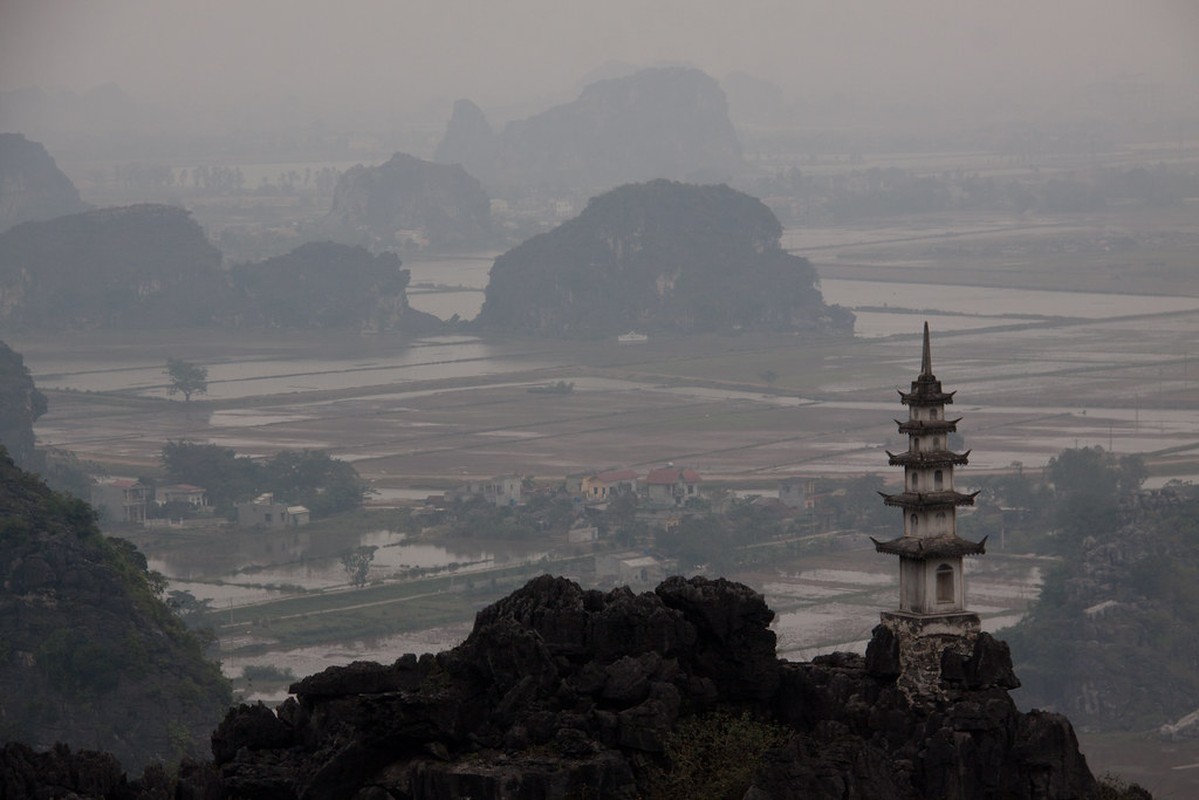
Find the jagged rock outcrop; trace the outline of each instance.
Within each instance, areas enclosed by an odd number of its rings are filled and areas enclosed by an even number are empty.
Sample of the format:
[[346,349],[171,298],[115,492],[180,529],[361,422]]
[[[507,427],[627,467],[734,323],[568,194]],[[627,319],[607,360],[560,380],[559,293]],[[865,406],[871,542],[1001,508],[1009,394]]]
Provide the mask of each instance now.
[[[670,578],[651,593],[586,591],[567,579],[543,576],[481,612],[465,643],[438,655],[404,656],[391,665],[358,662],[307,677],[290,687],[295,696],[273,711],[260,704],[232,710],[212,736],[213,764],[185,763],[177,783],[167,786],[153,770],[127,785],[114,776],[111,763],[96,754],[60,751],[40,756],[18,747],[0,751],[0,766],[11,798],[39,797],[46,786],[87,787],[91,796],[110,798],[449,798],[652,797],[667,785],[679,797],[678,785],[662,782],[672,761],[738,752],[739,762],[714,765],[746,776],[731,796],[765,800],[910,800],[932,797],[968,800],[1090,798],[1097,789],[1067,719],[1056,714],[1017,711],[1005,689],[1015,683],[1006,646],[984,633],[976,636],[970,656],[946,664],[940,699],[911,702],[896,684],[899,644],[894,633],[879,625],[867,657],[837,652],[804,664],[779,661],[774,653],[773,614],[756,591],[724,580]],[[719,743],[732,714],[741,714],[738,730],[751,739],[766,726],[771,732],[756,749],[753,740]],[[56,777],[41,784],[29,768],[41,757]]]
[[412,246],[442,248],[485,244],[491,236],[490,201],[478,180],[457,164],[436,164],[397,152],[388,162],[372,167],[358,165],[346,171],[338,181],[331,209],[320,226],[334,240],[373,247]]
[[763,752],[746,798],[1085,798],[1096,788],[1067,720],[1052,713],[1019,713],[1004,689],[1013,682],[1006,648],[984,633],[977,638],[972,657],[952,666],[946,688],[952,700],[912,705],[896,687],[887,652],[895,645],[881,629],[870,659],[840,652],[798,665],[776,659],[770,612],[761,596],[741,584],[701,578],[670,578],[653,593],[585,591],[568,580],[544,576],[478,614],[474,631],[461,646],[435,656],[405,656],[392,665],[361,663],[326,670],[293,685],[294,696],[273,713],[262,706],[243,706],[229,715],[212,738],[221,796],[346,797],[644,797],[648,781],[672,748],[688,746],[670,738],[680,719],[702,719],[716,709],[736,709],[789,730],[785,744]]
[[91,206],[81,200],[78,190],[40,143],[31,141],[17,133],[0,133],[0,233],[23,222],[45,220],[87,210]]
[[0,450],[0,698],[0,738],[44,748],[57,742],[109,751],[131,770],[153,761],[205,753],[208,733],[229,707],[231,691],[216,666],[203,658],[199,643],[157,597],[154,577],[148,573],[144,557],[128,542],[102,537],[88,505],[50,491],[35,477],[20,470]]
[[68,215],[44,222],[27,222],[0,235],[0,327],[34,329],[94,328],[202,324],[211,321],[222,289],[221,255],[185,209],[165,205],[143,204]]
[[599,81],[586,86],[577,100],[508,124],[500,134],[488,136],[489,127],[474,104],[456,103],[449,127],[437,151],[437,161],[462,164],[494,191],[507,192],[520,187],[537,187],[551,191],[593,190],[657,178],[710,182],[730,180],[742,169],[740,148],[719,83],[703,72],[692,68],[672,67],[645,69],[630,76]]
[[618,188],[592,199],[583,213],[548,233],[533,238],[495,259],[478,322],[483,328],[524,333],[580,337],[616,335],[632,330],[683,333],[745,329],[795,330],[852,329],[853,315],[843,309],[826,306],[816,284],[816,272],[808,261],[780,249],[781,225],[761,201],[723,185],[699,186],[660,180]]

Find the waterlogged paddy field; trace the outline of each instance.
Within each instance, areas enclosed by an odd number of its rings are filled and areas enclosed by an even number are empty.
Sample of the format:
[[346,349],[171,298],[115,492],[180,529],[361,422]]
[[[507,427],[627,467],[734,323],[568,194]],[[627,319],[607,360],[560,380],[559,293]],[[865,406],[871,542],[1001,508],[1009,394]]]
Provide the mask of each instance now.
[[[51,398],[50,412],[36,425],[39,439],[133,475],[155,467],[163,441],[185,438],[227,445],[251,456],[289,448],[322,448],[351,461],[382,490],[417,492],[514,471],[548,479],[591,468],[687,463],[708,477],[732,482],[739,488],[772,489],[778,477],[886,471],[884,449],[903,446],[890,419],[903,414],[895,393],[919,370],[919,316],[907,315],[914,332],[875,340],[807,342],[793,336],[658,338],[634,347],[605,342],[480,341],[459,336],[412,342],[386,337],[346,337],[332,342],[301,336],[246,340],[214,334],[206,341],[113,342],[96,336],[13,342]],[[1199,432],[1199,310],[1144,316],[1048,322],[987,331],[934,331],[934,368],[949,390],[959,390],[952,410],[963,417],[960,429],[973,455],[969,472],[1004,469],[1016,460],[1034,468],[1065,447],[1099,445],[1116,451],[1151,454],[1165,474],[1195,475]],[[170,353],[180,350],[210,367],[211,395],[187,410],[181,401],[166,401],[161,367]],[[575,382],[569,395],[529,394],[528,388],[559,380]]]
[[[1156,486],[1172,477],[1191,479],[1199,472],[1199,304],[1183,282],[1173,294],[1130,297],[1092,292],[981,292],[962,283],[939,287],[860,279],[855,267],[841,262],[823,287],[830,300],[859,308],[859,339],[814,341],[795,336],[655,337],[643,345],[438,337],[414,341],[388,336],[244,335],[220,332],[156,335],[151,339],[103,334],[9,339],[50,398],[50,410],[35,427],[41,441],[106,465],[112,474],[134,476],[154,470],[164,441],[183,438],[226,445],[247,456],[313,446],[353,462],[378,490],[379,505],[403,502],[476,478],[515,472],[550,481],[586,469],[626,465],[644,470],[672,460],[742,492],[774,493],[779,477],[881,473],[894,480],[884,451],[905,446],[891,419],[905,415],[896,395],[919,371],[920,323],[932,323],[934,370],[951,392],[971,464],[958,472],[959,486],[969,487],[972,475],[1009,469],[1015,461],[1033,470],[1066,447],[1091,446],[1147,456]],[[568,571],[576,567],[538,566],[545,547],[514,553],[492,542],[465,549],[440,543],[407,543],[383,530],[313,538],[255,536],[203,559],[175,543],[140,541],[155,567],[221,611],[222,662],[232,678],[248,665],[273,665],[301,675],[359,658],[389,662],[403,653],[442,650],[464,639],[474,610],[493,596],[469,587],[503,575],[493,595],[505,594],[529,570]],[[862,650],[881,610],[896,605],[894,563],[851,537],[847,550],[817,551],[736,577],[762,590],[777,615],[774,625],[782,656],[798,660],[835,649]],[[970,602],[990,631],[1015,623],[1037,593],[1046,564],[990,543],[988,556],[968,560]],[[162,366],[170,355],[208,365],[211,392],[189,408],[166,397]],[[1127,767],[1129,747],[1140,746],[1138,764],[1158,759],[1157,776],[1199,760],[1155,745],[1096,739],[1094,769]],[[350,592],[336,554],[357,542],[379,546],[374,573],[385,584]],[[411,567],[442,568],[458,563],[454,576],[408,584],[395,578]],[[427,281],[464,286],[482,274],[476,259],[460,264],[460,277]],[[376,630],[329,644],[303,644],[305,634]],[[529,394],[528,388],[560,380],[576,384],[569,395]],[[932,274],[914,262],[887,266],[889,276]],[[471,292],[430,292],[449,310]],[[249,695],[276,698],[286,687],[276,686]]]

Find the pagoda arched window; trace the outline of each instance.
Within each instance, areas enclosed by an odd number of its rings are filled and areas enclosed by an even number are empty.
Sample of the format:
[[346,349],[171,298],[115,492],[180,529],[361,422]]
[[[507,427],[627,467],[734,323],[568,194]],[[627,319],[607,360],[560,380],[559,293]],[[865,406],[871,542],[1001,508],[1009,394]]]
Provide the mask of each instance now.
[[955,598],[954,575],[953,567],[947,564],[941,564],[936,571],[936,595],[937,603],[953,603]]
[[912,514],[910,517],[910,533],[914,535],[918,529],[918,518],[917,514]]
[[913,450],[918,453],[921,449],[921,442],[920,437],[913,437],[912,441],[913,445]]
[[919,474],[914,472],[911,475],[911,488],[916,491],[919,487]]
[[939,437],[933,437],[932,442],[932,447],[934,451],[940,449],[940,441]]
[[929,420],[938,420],[938,410],[935,408],[931,408],[929,411]]
[[942,470],[936,470],[934,474],[934,487],[938,492],[944,488],[944,475]]

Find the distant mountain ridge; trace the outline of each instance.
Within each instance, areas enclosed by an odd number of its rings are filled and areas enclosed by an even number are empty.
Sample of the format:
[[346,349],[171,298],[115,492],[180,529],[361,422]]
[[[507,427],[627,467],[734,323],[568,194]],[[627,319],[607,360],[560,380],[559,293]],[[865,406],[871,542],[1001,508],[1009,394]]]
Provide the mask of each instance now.
[[27,139],[19,133],[0,133],[0,233],[24,222],[44,220],[84,211],[92,207],[81,200],[78,190],[41,144]]
[[700,70],[680,67],[643,69],[630,76],[599,81],[586,86],[576,100],[523,120],[512,121],[498,134],[493,134],[479,109],[468,101],[458,102],[434,159],[443,163],[460,163],[494,191],[523,186],[536,186],[551,190],[604,189],[626,183],[659,178],[708,182],[729,180],[742,169],[740,145],[729,117],[727,103],[718,83]]
[[853,314],[824,304],[811,263],[780,249],[781,224],[761,201],[725,186],[698,186],[661,180],[624,186],[592,199],[580,216],[527,241],[495,259],[478,322],[483,328],[523,333],[589,337],[615,335],[631,330],[687,333],[749,329],[782,330],[852,330]]

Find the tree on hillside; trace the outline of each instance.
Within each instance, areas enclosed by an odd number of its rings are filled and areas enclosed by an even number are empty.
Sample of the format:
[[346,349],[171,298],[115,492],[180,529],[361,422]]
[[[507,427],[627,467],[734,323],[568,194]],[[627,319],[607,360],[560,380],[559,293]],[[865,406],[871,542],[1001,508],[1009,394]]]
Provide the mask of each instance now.
[[182,393],[185,399],[185,403],[190,403],[191,396],[196,393],[203,394],[207,393],[207,368],[181,359],[169,358],[164,372],[171,378],[167,393],[171,396]]

